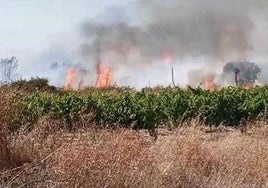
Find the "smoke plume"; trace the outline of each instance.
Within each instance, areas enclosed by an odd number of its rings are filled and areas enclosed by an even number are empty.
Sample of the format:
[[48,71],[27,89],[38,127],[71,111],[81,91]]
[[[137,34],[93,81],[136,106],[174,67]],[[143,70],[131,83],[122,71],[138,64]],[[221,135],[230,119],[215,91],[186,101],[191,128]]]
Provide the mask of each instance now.
[[[124,9],[121,14],[119,9],[107,9],[107,11],[111,11],[116,10],[117,13],[109,12],[109,15],[116,15],[110,19],[100,20],[96,19],[85,22],[82,27],[83,44],[81,44],[81,54],[86,59],[91,59],[91,65],[96,66],[93,57],[100,56],[103,60],[112,64],[115,76],[117,82],[121,80],[123,85],[127,78],[137,80],[150,74],[148,80],[143,80],[144,84],[158,77],[152,73],[157,72],[158,75],[166,75],[159,84],[165,84],[170,83],[170,70],[167,66],[163,65],[167,54],[173,58],[169,61],[175,65],[180,69],[184,66],[192,67],[196,70],[204,71],[204,67],[209,72],[217,72],[214,69],[222,70],[223,65],[229,61],[242,61],[255,58],[256,54],[261,55],[268,53],[268,42],[263,42],[262,49],[258,49],[261,43],[258,36],[256,21],[258,19],[258,24],[267,25],[268,12],[266,9],[268,2],[264,1],[246,0],[216,0],[212,1],[208,0],[140,0],[133,4],[129,16]],[[190,84],[192,80],[198,80],[198,78],[191,78],[194,74],[188,73]],[[199,60],[205,58],[208,60],[204,65]],[[182,70],[177,70],[176,74],[182,75]],[[152,72],[152,68],[159,69]],[[138,75],[133,72],[139,71]],[[119,70],[124,70],[125,74]],[[186,74],[191,70],[186,70]],[[129,74],[132,70],[133,74]]]
[[[246,86],[247,84],[254,83],[256,82],[261,72],[261,68],[256,65],[257,64],[250,62],[245,61],[241,62],[228,62],[223,68],[222,80],[226,80],[231,77],[233,77],[234,74],[237,70],[238,77],[239,75],[238,84]],[[232,79],[230,82],[231,82],[234,80]]]

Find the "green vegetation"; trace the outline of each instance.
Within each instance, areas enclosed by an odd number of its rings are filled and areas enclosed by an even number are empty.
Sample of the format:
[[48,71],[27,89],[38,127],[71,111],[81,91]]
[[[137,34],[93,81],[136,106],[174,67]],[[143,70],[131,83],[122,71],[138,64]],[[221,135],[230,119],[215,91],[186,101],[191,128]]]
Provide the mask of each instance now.
[[[15,95],[18,99],[16,105],[16,112],[12,112],[11,125],[14,128],[23,125],[34,125],[42,116],[49,116],[62,122],[62,124],[71,128],[78,123],[81,116],[90,113],[94,115],[94,119],[96,123],[138,128],[153,129],[162,124],[178,122],[182,123],[187,120],[198,117],[208,125],[217,125],[222,124],[233,126],[238,125],[245,120],[255,120],[258,118],[263,118],[267,115],[266,110],[266,106],[268,103],[268,85],[261,87],[256,87],[248,89],[233,87],[225,88],[211,92],[203,90],[199,88],[195,89],[188,87],[187,89],[175,88],[146,88],[140,91],[136,91],[130,88],[104,88],[100,89],[92,88],[88,88],[83,91],[43,90],[37,87],[34,91],[28,89],[28,92],[19,95]],[[38,87],[37,81],[29,81],[30,84],[35,83]],[[41,80],[43,84],[45,80]]]

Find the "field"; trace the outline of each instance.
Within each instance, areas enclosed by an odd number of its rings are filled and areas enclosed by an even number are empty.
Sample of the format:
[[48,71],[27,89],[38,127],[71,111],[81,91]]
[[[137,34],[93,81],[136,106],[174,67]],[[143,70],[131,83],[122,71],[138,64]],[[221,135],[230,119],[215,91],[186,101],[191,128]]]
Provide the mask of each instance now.
[[268,86],[256,87],[248,89],[231,87],[211,92],[196,88],[146,88],[140,91],[129,88],[87,88],[81,91],[65,91],[48,85],[46,79],[34,79],[28,82],[22,80],[0,88],[1,107],[0,112],[1,131],[0,136],[0,163],[1,171],[0,179],[2,187],[268,187],[268,131],[267,118]]

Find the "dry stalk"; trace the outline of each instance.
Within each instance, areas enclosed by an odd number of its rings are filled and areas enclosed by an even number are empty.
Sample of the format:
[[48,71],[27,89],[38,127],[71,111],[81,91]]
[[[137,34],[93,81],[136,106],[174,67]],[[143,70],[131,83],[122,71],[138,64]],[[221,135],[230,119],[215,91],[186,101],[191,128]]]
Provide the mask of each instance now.
[[6,126],[5,127],[2,123],[2,125],[0,125],[0,169],[7,168],[11,167],[13,164],[10,151],[8,145],[7,137],[7,133]]

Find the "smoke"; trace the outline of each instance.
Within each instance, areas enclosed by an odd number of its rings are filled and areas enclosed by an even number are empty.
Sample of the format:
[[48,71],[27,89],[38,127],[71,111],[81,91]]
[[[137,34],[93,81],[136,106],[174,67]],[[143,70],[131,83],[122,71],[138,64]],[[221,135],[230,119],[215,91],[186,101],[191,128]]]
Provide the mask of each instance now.
[[93,39],[93,43],[83,50],[84,53],[90,53],[93,46],[99,43],[105,52],[112,50],[118,53],[130,53],[133,48],[137,48],[143,57],[158,58],[164,53],[169,52],[178,56],[201,55],[207,55],[219,58],[223,58],[231,52],[234,51],[240,55],[244,55],[248,51],[253,49],[251,38],[252,31],[254,28],[254,23],[251,19],[251,14],[259,9],[262,4],[252,0],[245,0],[242,2],[238,0],[217,1],[207,1],[172,0],[168,1],[139,1],[137,7],[147,10],[142,13],[145,22],[139,20],[139,25],[132,25],[128,23],[122,22],[99,23],[90,21],[84,24],[83,28],[84,36]]
[[250,62],[245,61],[241,62],[228,62],[223,68],[223,74],[221,75],[223,79],[221,80],[228,80],[228,78],[232,77],[232,78],[231,82],[229,79],[229,84],[233,82],[234,80],[234,74],[237,70],[238,77],[239,75],[238,84],[243,85],[245,85],[244,86],[251,83],[255,83],[257,80],[261,72],[261,68],[254,63]]
[[[132,4],[130,8],[111,7],[107,8],[104,16],[86,21],[82,26],[81,32],[82,36],[82,41],[80,52],[91,71],[95,71],[96,62],[95,58],[99,56],[113,67],[113,74],[114,82],[124,85],[141,86],[162,84],[166,85],[171,83],[170,74],[171,65],[175,67],[175,74],[177,75],[179,83],[184,83],[189,76],[189,84],[194,85],[199,80],[204,78],[206,73],[211,73],[215,74],[218,70],[222,70],[223,65],[229,61],[242,61],[255,58],[256,54],[263,57],[268,51],[268,43],[266,38],[258,39],[259,33],[257,29],[266,28],[267,24],[268,11],[266,9],[268,2],[264,1],[248,0],[213,0],[139,0]],[[166,54],[171,54],[172,58],[169,66],[164,64]],[[206,62],[202,61],[206,58]]]

